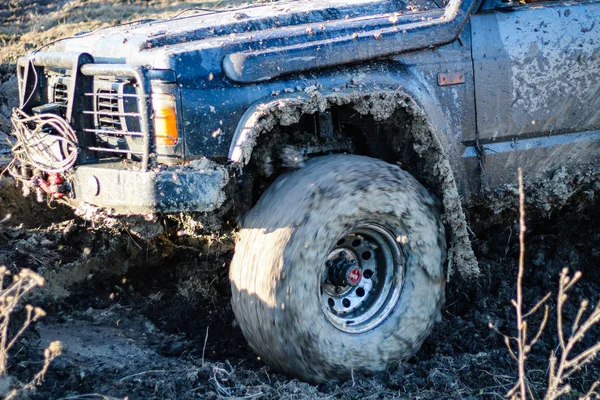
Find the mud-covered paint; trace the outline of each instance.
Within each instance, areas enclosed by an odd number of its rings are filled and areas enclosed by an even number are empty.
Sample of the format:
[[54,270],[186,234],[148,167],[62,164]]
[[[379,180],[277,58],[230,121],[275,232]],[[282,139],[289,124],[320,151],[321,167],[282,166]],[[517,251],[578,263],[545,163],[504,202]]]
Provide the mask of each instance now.
[[[526,187],[526,201],[533,208],[543,214],[548,213],[563,206],[575,196],[594,197],[594,193],[600,190],[600,176],[597,169],[600,164],[600,131],[585,132],[495,143],[483,145],[485,153],[485,168],[492,172],[484,174],[482,181],[483,185],[482,194],[474,199],[474,203],[482,205],[497,214],[508,209],[515,209],[518,192],[516,181],[517,168],[523,168]],[[475,156],[476,148],[468,147],[464,154],[466,158]]]
[[437,46],[451,42],[457,38],[468,18],[470,12],[475,4],[475,0],[450,0],[443,10],[435,10],[424,15],[380,15],[369,21],[360,21],[354,26],[350,25],[355,21],[349,21],[345,27],[347,34],[342,36],[319,41],[308,40],[304,43],[255,51],[247,50],[226,55],[223,62],[223,68],[227,77],[237,82],[258,82],[268,80],[281,75],[318,68],[331,67],[424,48]]
[[[478,139],[463,155],[467,165],[481,166],[480,189],[484,199],[490,199],[490,208],[498,212],[508,207],[506,203],[514,199],[517,168],[522,168],[529,188],[528,198],[538,209],[547,211],[554,207],[563,205],[578,189],[587,190],[588,184],[598,172],[600,157],[600,43],[600,8],[596,2],[549,2],[526,5],[515,4],[500,11],[489,10],[472,16],[473,60],[475,81]],[[509,195],[506,200],[491,200],[500,198],[499,193]],[[561,185],[568,185],[572,190],[560,190]]]
[[186,165],[158,168],[148,172],[125,168],[118,163],[106,163],[94,165],[86,165],[77,167],[73,175],[73,183],[76,203],[87,203],[114,210],[111,214],[135,214],[180,212],[187,211],[206,212],[215,210],[223,204],[226,198],[224,188],[229,180],[229,171],[226,167],[206,159],[192,161]]
[[481,140],[499,141],[515,138],[600,130],[600,7],[591,2],[571,3],[551,2],[543,5],[516,6],[507,11],[481,13],[472,17],[473,55],[475,79],[478,131]]

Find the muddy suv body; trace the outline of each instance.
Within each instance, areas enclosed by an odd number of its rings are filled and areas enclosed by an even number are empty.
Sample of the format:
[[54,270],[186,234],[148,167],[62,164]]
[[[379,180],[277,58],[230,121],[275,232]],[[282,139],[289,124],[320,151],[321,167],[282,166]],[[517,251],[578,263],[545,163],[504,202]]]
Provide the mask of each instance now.
[[[447,3],[345,0],[283,2],[221,11],[190,10],[167,20],[137,22],[76,35],[31,53],[18,62],[20,108],[12,114],[17,140],[11,172],[28,188],[78,205],[90,204],[120,215],[217,211],[243,191],[250,199],[285,170],[300,167],[313,156],[352,153],[402,165],[441,200],[449,246],[448,264],[468,276],[478,274],[463,208],[497,191],[514,191],[516,169],[521,166],[531,187],[539,188],[534,198],[542,208],[566,201],[572,193],[595,183],[600,159],[600,13],[599,1],[552,1],[527,4],[494,0],[452,0]],[[251,337],[273,333],[257,333],[254,320],[241,325],[254,348],[271,364],[315,382],[353,370],[379,371],[388,359],[406,357],[419,346],[443,297],[440,293],[410,349],[387,352],[376,363],[371,359],[358,363],[341,351],[336,362],[317,357],[322,369],[310,367],[316,359],[297,364],[282,361],[300,348],[286,348],[273,356],[265,355],[278,339],[258,344]],[[373,314],[378,323],[365,319],[366,328],[348,332],[348,321],[334,294],[322,304],[328,321],[344,334],[378,331],[391,319],[402,324],[393,314],[395,290],[384,289],[386,314]],[[341,234],[338,244],[357,236],[372,248],[389,246],[388,262],[399,263],[409,251],[388,243],[389,236],[405,237],[396,230],[372,222]],[[346,278],[368,271],[351,269],[352,260],[329,248],[323,258],[329,260],[325,288],[351,287]],[[352,163],[387,174],[386,167],[359,157],[352,162],[323,160],[310,163],[307,174],[330,176],[343,164],[354,181],[362,179]],[[443,292],[444,273],[423,261],[437,293]],[[234,306],[244,315],[247,290],[236,300],[234,287]],[[390,172],[389,179],[413,188],[412,180]],[[255,208],[267,215],[270,203],[266,200]],[[251,261],[236,250],[236,265]],[[410,269],[388,273],[410,277]],[[288,314],[262,317],[285,320]],[[296,177],[294,183],[306,183],[306,177]],[[563,184],[561,191],[547,181]],[[274,186],[285,187],[285,177]]]

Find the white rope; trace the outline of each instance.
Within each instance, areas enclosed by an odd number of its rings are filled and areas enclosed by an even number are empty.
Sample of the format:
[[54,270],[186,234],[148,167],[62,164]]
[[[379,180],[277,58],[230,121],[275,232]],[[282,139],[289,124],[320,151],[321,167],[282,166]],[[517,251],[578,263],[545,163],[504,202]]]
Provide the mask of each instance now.
[[65,119],[53,114],[44,114],[29,116],[19,109],[14,108],[12,118],[16,143],[12,149],[16,161],[48,173],[61,173],[71,168],[76,161],[78,152],[77,137],[74,131]]

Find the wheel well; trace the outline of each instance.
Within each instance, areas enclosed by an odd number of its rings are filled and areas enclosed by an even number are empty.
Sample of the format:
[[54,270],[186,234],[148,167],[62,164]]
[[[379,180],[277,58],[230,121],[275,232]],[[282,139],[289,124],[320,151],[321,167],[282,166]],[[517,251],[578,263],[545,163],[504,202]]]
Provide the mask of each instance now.
[[307,99],[281,99],[261,106],[260,111],[247,121],[247,126],[243,127],[243,140],[233,144],[231,154],[237,154],[237,163],[245,165],[244,174],[251,179],[252,202],[256,202],[263,191],[281,174],[291,169],[302,167],[305,160],[314,156],[337,153],[349,153],[368,156],[397,164],[412,175],[442,202],[444,213],[443,217],[449,237],[448,277],[452,272],[455,265],[462,277],[469,279],[479,275],[479,269],[471,246],[466,219],[449,161],[446,156],[444,147],[421,107],[408,95],[400,91],[386,92],[375,94],[338,94],[326,96],[314,91]]
[[302,114],[297,122],[290,125],[277,124],[269,131],[259,136],[247,168],[254,176],[253,200],[257,201],[262,191],[280,175],[289,170],[301,167],[306,159],[324,154],[344,153],[362,155],[383,160],[389,163],[396,164],[414,176],[440,199],[442,195],[440,184],[427,169],[428,153],[421,151],[424,147],[418,143],[417,134],[422,132],[426,124],[423,117],[412,114],[408,108],[399,108],[393,111],[389,117],[383,120],[378,120],[371,114],[362,114],[355,109],[355,103],[341,105],[335,105],[325,111]]

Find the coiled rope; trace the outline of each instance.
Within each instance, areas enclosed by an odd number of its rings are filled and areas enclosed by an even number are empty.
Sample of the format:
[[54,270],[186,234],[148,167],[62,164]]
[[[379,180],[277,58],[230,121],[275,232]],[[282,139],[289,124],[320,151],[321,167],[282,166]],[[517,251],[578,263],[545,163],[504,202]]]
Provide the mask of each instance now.
[[33,116],[29,116],[19,109],[15,108],[11,117],[13,125],[16,142],[12,149],[15,165],[17,161],[22,165],[27,165],[48,173],[62,173],[72,167],[77,159],[78,149],[78,142],[76,134],[66,120],[57,115],[47,113]]

